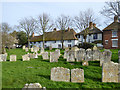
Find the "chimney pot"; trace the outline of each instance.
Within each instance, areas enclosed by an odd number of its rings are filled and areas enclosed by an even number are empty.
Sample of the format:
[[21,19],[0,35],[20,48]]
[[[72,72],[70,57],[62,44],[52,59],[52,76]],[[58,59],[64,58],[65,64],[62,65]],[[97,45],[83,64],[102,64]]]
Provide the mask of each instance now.
[[89,28],[92,29],[93,29],[93,23],[91,21],[89,24]]
[[34,37],[34,31],[32,34],[32,37]]
[[68,31],[70,31],[70,28],[68,26]]
[[93,23],[93,26],[96,27],[96,25],[97,24]]
[[118,16],[116,14],[114,17],[114,22],[120,22],[118,20]]

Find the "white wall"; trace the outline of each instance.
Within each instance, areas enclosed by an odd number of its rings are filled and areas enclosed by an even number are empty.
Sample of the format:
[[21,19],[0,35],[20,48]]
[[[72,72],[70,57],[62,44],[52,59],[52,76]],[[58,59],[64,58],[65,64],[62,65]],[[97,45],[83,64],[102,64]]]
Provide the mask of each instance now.
[[[61,45],[62,48],[62,44],[61,41],[55,41],[57,42],[53,41],[46,41],[45,45],[46,45],[48,48],[51,44],[53,48],[58,48],[58,45]],[[67,41],[69,40],[64,40],[64,43],[63,43],[65,47],[69,47],[68,46],[70,43],[71,47],[77,44],[78,42],[78,40],[71,40],[71,42]],[[39,47],[43,47],[43,42],[42,41],[40,42],[36,42],[35,45],[32,41],[32,44],[29,45],[34,45]]]

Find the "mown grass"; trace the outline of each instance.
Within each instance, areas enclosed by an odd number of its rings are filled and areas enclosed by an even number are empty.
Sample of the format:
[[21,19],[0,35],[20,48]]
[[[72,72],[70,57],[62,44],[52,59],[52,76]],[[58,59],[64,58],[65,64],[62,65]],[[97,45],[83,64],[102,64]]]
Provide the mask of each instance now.
[[[24,50],[20,49],[12,49],[6,52],[8,52],[8,59],[6,60],[9,60],[9,55],[15,54],[16,56],[17,54],[17,60],[16,62],[12,62],[6,61],[8,62],[2,62],[2,87],[5,88],[23,88],[25,83],[39,83],[43,86],[47,88],[120,88],[120,83],[102,83],[102,67],[99,66],[99,61],[93,61],[89,62],[89,66],[82,66],[82,63],[80,62],[75,62],[71,64],[71,63],[66,62],[66,61],[62,56],[59,58],[59,62],[50,63],[49,60],[43,60],[41,56],[40,55],[38,59],[32,59],[29,61],[22,61],[22,54],[23,56],[26,52]],[[62,67],[71,69],[76,68],[80,68],[84,69],[84,73],[85,81],[84,83],[80,83],[64,82],[60,82],[52,81],[50,80],[50,76],[51,68],[53,68],[54,67]],[[118,50],[111,50],[113,54],[112,55],[112,59],[114,62],[118,62]],[[61,50],[61,54],[63,55],[64,50]],[[49,52],[51,51],[47,50],[45,50]],[[52,51],[54,51],[53,49]]]

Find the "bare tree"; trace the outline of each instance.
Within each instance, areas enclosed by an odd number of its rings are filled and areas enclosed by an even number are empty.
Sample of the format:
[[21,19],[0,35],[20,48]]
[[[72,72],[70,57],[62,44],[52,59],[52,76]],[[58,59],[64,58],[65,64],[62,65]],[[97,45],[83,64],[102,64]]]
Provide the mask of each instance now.
[[101,12],[100,10],[100,13],[108,18],[113,19],[114,16],[120,16],[120,1],[119,0],[115,0],[111,2],[105,2],[105,6],[103,8]]
[[88,9],[85,11],[80,11],[79,15],[74,17],[74,19],[73,20],[76,27],[75,29],[79,31],[79,32],[83,30],[88,27],[90,22],[95,22],[93,23],[99,24],[97,16],[96,18],[92,9]]
[[40,32],[38,33],[43,35],[43,48],[44,48],[45,34],[45,32],[49,31],[53,28],[53,24],[50,18],[50,16],[44,13],[43,14],[38,16],[37,20],[37,24],[38,28],[37,26],[38,30],[36,31]]
[[35,19],[31,17],[32,18],[25,18],[20,21],[19,24],[18,28],[23,31],[25,31],[28,39],[28,46],[30,49],[30,44],[29,46],[30,40],[30,36],[36,29],[37,25],[36,24],[36,20]]
[[71,17],[63,15],[62,15],[57,18],[55,24],[56,22],[56,27],[60,29],[61,31],[62,29],[61,43],[62,41],[62,48],[63,50],[63,45],[64,39],[63,41],[64,32],[68,27],[72,27],[72,21]]

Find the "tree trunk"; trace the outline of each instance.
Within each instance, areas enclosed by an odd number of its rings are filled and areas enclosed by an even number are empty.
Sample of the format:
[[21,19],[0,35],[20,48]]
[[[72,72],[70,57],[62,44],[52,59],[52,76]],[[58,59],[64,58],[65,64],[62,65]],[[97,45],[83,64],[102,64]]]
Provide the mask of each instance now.
[[30,48],[29,41],[30,43],[29,38],[29,34],[28,37],[28,49]]
[[63,33],[64,34],[62,29],[62,39],[61,37],[62,46],[62,51],[64,48],[63,42],[64,44],[63,37],[64,36]]
[[43,47],[44,49],[45,38],[44,33],[43,36]]

